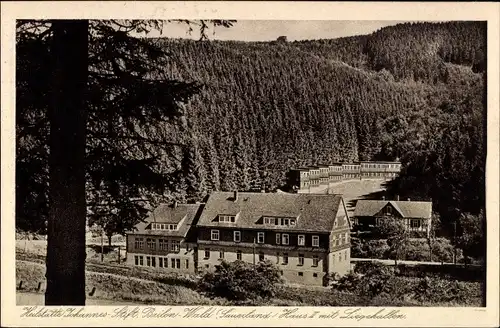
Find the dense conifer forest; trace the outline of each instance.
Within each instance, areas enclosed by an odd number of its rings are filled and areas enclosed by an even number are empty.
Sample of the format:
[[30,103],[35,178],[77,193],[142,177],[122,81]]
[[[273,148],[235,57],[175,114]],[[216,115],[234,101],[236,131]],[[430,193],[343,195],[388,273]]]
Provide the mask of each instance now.
[[[369,35],[327,40],[314,40],[291,42],[198,41],[166,39],[150,39],[170,54],[164,68],[168,78],[200,84],[202,90],[186,104],[182,124],[168,124],[147,132],[168,136],[170,142],[189,146],[181,147],[164,161],[164,169],[176,176],[168,187],[170,196],[182,201],[199,201],[212,190],[275,190],[285,184],[287,170],[293,167],[338,161],[375,160],[401,160],[404,168],[401,176],[389,188],[389,193],[424,199],[432,198],[437,212],[450,222],[463,212],[478,213],[484,207],[485,191],[484,185],[486,137],[486,22],[453,22],[449,23],[407,23],[383,28]],[[22,201],[23,194],[18,192],[17,201]],[[33,176],[44,172],[31,172]]]
[[401,160],[405,168],[402,176],[390,188],[390,192],[426,199],[432,198],[441,213],[466,211],[477,212],[484,206],[485,122],[486,25],[479,22],[455,22],[451,23],[410,23],[387,27],[368,35],[328,40],[316,40],[293,42],[203,42],[163,39],[158,40],[172,55],[167,72],[180,80],[201,82],[204,90],[188,104],[187,119],[192,135],[194,161],[189,173],[199,196],[211,190],[277,189],[284,184],[287,170],[292,167],[337,161],[374,160]]

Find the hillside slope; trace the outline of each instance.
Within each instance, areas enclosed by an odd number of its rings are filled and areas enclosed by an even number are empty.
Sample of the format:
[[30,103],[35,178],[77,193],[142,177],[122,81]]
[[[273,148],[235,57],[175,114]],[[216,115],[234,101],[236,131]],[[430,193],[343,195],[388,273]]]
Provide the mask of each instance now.
[[483,73],[479,68],[484,57],[484,40],[480,37],[485,27],[480,23],[445,23],[439,24],[405,24],[386,28],[367,36],[338,39],[286,43],[270,42],[201,42],[158,39],[172,55],[171,65],[167,69],[172,77],[201,82],[205,86],[203,92],[188,105],[187,120],[194,133],[201,163],[197,174],[203,178],[205,191],[260,188],[274,189],[285,183],[285,173],[290,167],[324,162],[403,158],[409,153],[424,147],[442,126],[452,124],[449,116],[461,116],[460,112],[452,113],[442,110],[444,106],[482,97]]

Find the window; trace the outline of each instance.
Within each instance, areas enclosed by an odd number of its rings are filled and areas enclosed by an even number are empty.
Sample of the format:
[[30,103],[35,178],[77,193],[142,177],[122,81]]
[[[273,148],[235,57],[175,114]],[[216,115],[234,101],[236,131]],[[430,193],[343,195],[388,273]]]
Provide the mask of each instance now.
[[148,256],[146,258],[146,264],[148,267],[151,266],[151,258],[152,257]]
[[317,273],[313,273],[313,277],[317,278],[318,276],[318,274]]
[[287,234],[282,234],[282,244],[284,245],[288,245],[289,243],[289,235]]
[[241,262],[242,258],[242,252],[238,250],[236,256],[237,254],[237,260],[240,260]]
[[152,267],[156,267],[156,257],[152,257]]
[[212,229],[211,232],[211,240],[213,240],[218,241],[219,239],[219,230],[216,230]]
[[342,260],[342,256],[343,255],[339,254],[339,262],[343,261]]
[[345,251],[344,256],[344,260],[347,260],[347,251]]
[[168,250],[168,243],[167,243],[168,241],[163,239],[159,239],[159,250]]
[[225,215],[219,215],[219,222],[225,223],[229,223],[233,222],[234,224],[235,220],[235,216]]
[[299,266],[303,266],[304,264],[304,254],[299,254],[298,260],[298,264]]
[[158,265],[161,269],[163,266],[163,259],[164,258],[160,257],[158,259]]
[[147,244],[148,248],[153,250],[157,247],[155,247],[156,245],[155,240],[150,238],[147,239]]
[[168,268],[168,259],[166,256],[163,260],[163,262],[164,268]]
[[288,264],[288,253],[283,253],[283,263],[284,265]]
[[265,257],[264,258],[264,253],[263,252],[259,252],[259,261],[264,261]]
[[305,244],[305,236],[303,235],[298,235],[298,245],[300,246],[304,246]]
[[186,259],[185,262],[185,268],[188,269],[189,269],[189,259]]
[[233,236],[234,242],[240,242],[241,240],[241,232],[239,231],[234,231]]
[[295,219],[291,219],[290,221],[290,225],[294,226],[296,224],[296,220]]
[[276,221],[275,218],[269,217],[265,217],[264,220],[264,224],[269,225],[275,225]]
[[181,265],[181,263],[180,259],[176,259],[176,268],[179,269],[180,269]]
[[315,247],[319,247],[319,236],[315,235],[313,236],[312,237],[312,246]]
[[134,244],[135,248],[138,249],[142,249],[144,246],[144,239],[142,238],[136,238]]
[[224,252],[222,249],[219,253],[219,257],[220,259],[224,259]]
[[257,242],[260,243],[264,243],[264,232],[258,232],[257,237]]
[[172,240],[171,243],[171,250],[174,252],[179,252],[180,250],[180,241],[174,240]]
[[175,269],[175,260],[173,257],[171,260],[171,268],[174,269]]
[[313,262],[312,266],[317,267],[319,264],[319,257],[316,255],[314,255],[313,258]]
[[411,228],[419,228],[421,227],[421,223],[420,220],[416,219],[412,219],[411,222]]
[[298,276],[303,276],[303,272],[298,272]]
[[392,208],[391,206],[387,206],[385,209],[385,214],[390,215],[392,214]]
[[281,244],[281,236],[278,232],[276,235],[276,243],[277,245]]
[[138,266],[139,264],[139,256],[136,255],[134,258],[135,258],[135,265]]
[[288,218],[284,218],[283,220],[284,224],[283,222],[284,225],[289,225],[290,220]]
[[210,249],[206,249],[204,253],[204,257],[205,259],[209,259],[210,257]]
[[139,265],[142,266],[144,265],[144,261],[142,260],[144,260],[143,256],[139,256]]

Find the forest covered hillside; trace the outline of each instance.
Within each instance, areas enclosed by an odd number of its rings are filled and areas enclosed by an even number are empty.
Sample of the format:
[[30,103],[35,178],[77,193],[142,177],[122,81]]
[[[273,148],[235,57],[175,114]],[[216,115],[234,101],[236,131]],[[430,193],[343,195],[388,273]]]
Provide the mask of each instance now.
[[[205,88],[187,105],[187,121],[193,133],[198,161],[195,171],[203,185],[197,187],[203,194],[211,190],[247,190],[255,188],[276,189],[284,184],[287,171],[292,167],[337,161],[373,160],[377,159],[390,160],[400,159],[404,164],[406,177],[392,187],[394,192],[435,200],[438,206],[442,191],[453,181],[455,203],[448,201],[445,207],[463,207],[477,212],[484,202],[484,113],[486,45],[486,25],[480,22],[455,22],[451,23],[410,23],[387,27],[368,35],[329,40],[318,40],[294,42],[253,42],[219,41],[205,42],[163,39],[156,40],[172,55],[167,70],[171,76],[183,80],[200,82]],[[474,195],[464,195],[466,186]]]
[[[154,70],[161,69],[164,80],[183,81],[189,90],[174,82],[172,90],[182,98],[169,99],[170,95],[160,95],[152,82],[140,90],[128,89],[127,81],[111,74],[118,63],[109,58],[89,68],[91,74],[89,136],[87,143],[89,200],[94,190],[121,198],[142,192],[140,188],[128,188],[127,183],[135,184],[151,178],[154,174],[139,175],[130,167],[116,161],[116,156],[103,159],[102,149],[111,149],[138,163],[146,153],[156,154],[149,159],[162,165],[150,165],[151,169],[166,172],[173,178],[154,182],[164,189],[167,198],[182,201],[199,201],[212,190],[275,190],[285,184],[287,171],[292,167],[337,161],[376,160],[402,160],[403,173],[389,188],[388,193],[423,199],[432,198],[435,209],[450,223],[463,212],[477,214],[484,206],[486,75],[486,22],[453,22],[448,23],[409,23],[386,27],[368,35],[336,39],[289,42],[198,41],[175,39],[148,39],[170,55]],[[17,224],[31,230],[29,220],[39,221],[42,227],[47,203],[47,122],[45,118],[50,103],[48,86],[50,49],[45,41],[35,39],[17,45],[17,103],[16,208]],[[134,108],[137,94],[147,89],[150,107],[184,102],[192,90],[198,90],[196,84],[202,87],[184,106],[182,120],[165,122],[157,126],[137,113],[148,127],[129,144],[115,142],[104,146],[99,134],[114,129],[131,133],[134,127],[116,119],[115,115]],[[121,46],[121,40],[103,40],[91,45],[95,61],[117,49],[124,53],[138,51]],[[147,69],[136,64],[141,60],[147,64],[149,53],[139,59],[129,55],[131,67],[141,67],[129,76],[142,76]],[[118,168],[127,175],[111,179],[104,191],[102,177]],[[140,144],[152,136],[157,139],[146,147]],[[174,147],[173,152],[162,150],[162,142]],[[99,83],[93,80],[100,75]]]

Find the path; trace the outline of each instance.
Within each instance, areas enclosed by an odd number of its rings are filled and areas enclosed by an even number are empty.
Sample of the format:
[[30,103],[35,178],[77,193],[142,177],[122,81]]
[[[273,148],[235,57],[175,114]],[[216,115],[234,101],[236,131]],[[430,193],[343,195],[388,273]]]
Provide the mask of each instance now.
[[[351,258],[351,263],[362,262],[371,262],[373,261],[381,263],[388,265],[394,265],[394,262],[395,263],[393,259],[380,259],[360,258]],[[441,262],[419,261],[398,260],[397,262],[398,264],[417,265],[441,265]],[[442,264],[450,265],[454,265],[451,263],[446,262]]]
[[[44,305],[44,294],[42,293],[20,292],[16,292],[16,305]],[[138,303],[112,300],[92,298],[87,297],[86,301],[86,305],[110,305],[114,306],[125,305],[145,305],[141,303]]]

